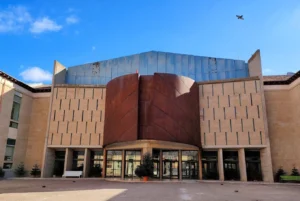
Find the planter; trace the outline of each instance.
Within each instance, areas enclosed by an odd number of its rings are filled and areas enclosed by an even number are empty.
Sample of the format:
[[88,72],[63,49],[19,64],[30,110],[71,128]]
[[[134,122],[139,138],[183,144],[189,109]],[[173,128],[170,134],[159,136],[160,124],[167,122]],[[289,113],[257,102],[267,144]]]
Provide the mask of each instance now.
[[143,180],[144,182],[148,181],[149,177],[147,176],[143,176]]

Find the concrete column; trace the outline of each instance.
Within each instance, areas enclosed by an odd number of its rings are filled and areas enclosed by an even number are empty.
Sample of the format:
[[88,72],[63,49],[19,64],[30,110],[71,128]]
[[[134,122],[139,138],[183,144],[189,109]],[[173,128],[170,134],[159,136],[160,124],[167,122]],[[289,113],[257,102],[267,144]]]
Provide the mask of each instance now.
[[182,180],[182,152],[183,151],[179,150],[179,180]]
[[265,148],[260,150],[261,167],[262,171],[263,181],[268,182],[274,182],[273,172],[272,169],[272,163],[271,158],[270,147]]
[[105,178],[106,174],[106,164],[107,159],[106,155],[107,157],[107,153],[106,149],[103,149],[103,161],[102,174],[102,178]]
[[218,149],[218,166],[219,176],[219,180],[224,181],[224,172],[223,157],[223,151],[220,147],[220,149]]
[[121,178],[124,179],[125,177],[125,150],[122,150],[122,167]]
[[202,166],[202,154],[200,150],[198,152],[198,161],[199,169],[198,167],[199,175],[199,179],[202,180],[203,179]]
[[160,175],[160,180],[162,180],[163,172],[163,162],[162,158],[163,158],[162,150],[160,150],[160,167],[159,172],[160,170],[159,177]]
[[85,149],[84,162],[83,177],[88,177],[90,169],[90,159],[91,151],[87,148]]
[[73,155],[73,150],[69,148],[66,148],[65,160],[64,167],[64,172],[72,169]]
[[53,176],[53,172],[55,160],[55,151],[54,149],[46,148],[45,153],[45,159],[44,166],[42,168],[41,172],[41,176],[44,178],[51,177]]
[[239,167],[240,177],[241,181],[247,181],[247,176],[246,165],[245,156],[245,152],[244,148],[238,150]]

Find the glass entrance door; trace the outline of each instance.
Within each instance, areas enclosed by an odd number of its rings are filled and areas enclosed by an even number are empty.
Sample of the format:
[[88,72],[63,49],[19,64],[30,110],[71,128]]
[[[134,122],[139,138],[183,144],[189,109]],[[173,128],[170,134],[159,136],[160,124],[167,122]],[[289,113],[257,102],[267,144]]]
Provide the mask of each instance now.
[[223,152],[224,168],[224,174],[225,180],[240,180],[239,165],[238,156],[238,152],[236,151],[225,151]]
[[179,178],[178,169],[178,161],[174,161],[166,160],[163,162],[163,178],[168,179],[177,179]]
[[106,172],[106,177],[121,177],[122,175],[122,151],[118,151],[116,150],[110,151],[111,150],[107,151],[107,155]]
[[194,161],[183,161],[182,164],[182,178],[185,179],[198,179],[198,162]]

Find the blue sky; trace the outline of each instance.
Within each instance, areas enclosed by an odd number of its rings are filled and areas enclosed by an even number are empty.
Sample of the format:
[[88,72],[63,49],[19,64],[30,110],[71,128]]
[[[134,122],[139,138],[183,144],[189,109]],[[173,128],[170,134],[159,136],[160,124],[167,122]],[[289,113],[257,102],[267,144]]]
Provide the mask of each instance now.
[[[216,57],[248,60],[256,49],[261,49],[263,72],[266,75],[300,71],[300,0],[294,0],[146,0],[53,0],[49,1],[37,0],[0,0],[0,70],[5,72],[27,83],[49,83],[52,73],[53,61],[57,60],[66,66],[70,66],[80,64],[123,56],[153,50]],[[243,14],[246,20],[237,20],[235,14]]]

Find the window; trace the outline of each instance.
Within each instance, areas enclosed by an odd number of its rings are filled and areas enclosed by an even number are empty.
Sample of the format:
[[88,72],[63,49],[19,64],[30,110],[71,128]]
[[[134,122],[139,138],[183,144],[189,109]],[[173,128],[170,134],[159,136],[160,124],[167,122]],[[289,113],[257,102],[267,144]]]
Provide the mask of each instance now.
[[19,115],[20,111],[21,104],[22,94],[18,92],[15,92],[14,96],[12,109],[11,114],[11,119],[10,124],[9,126],[13,128],[18,128]]
[[83,151],[74,151],[73,154],[73,159],[72,170],[77,171],[83,171],[84,163],[84,156],[85,152]]
[[4,159],[5,162],[3,166],[4,169],[11,169],[12,165],[13,157],[15,146],[15,139],[7,139],[7,143],[6,148]]

